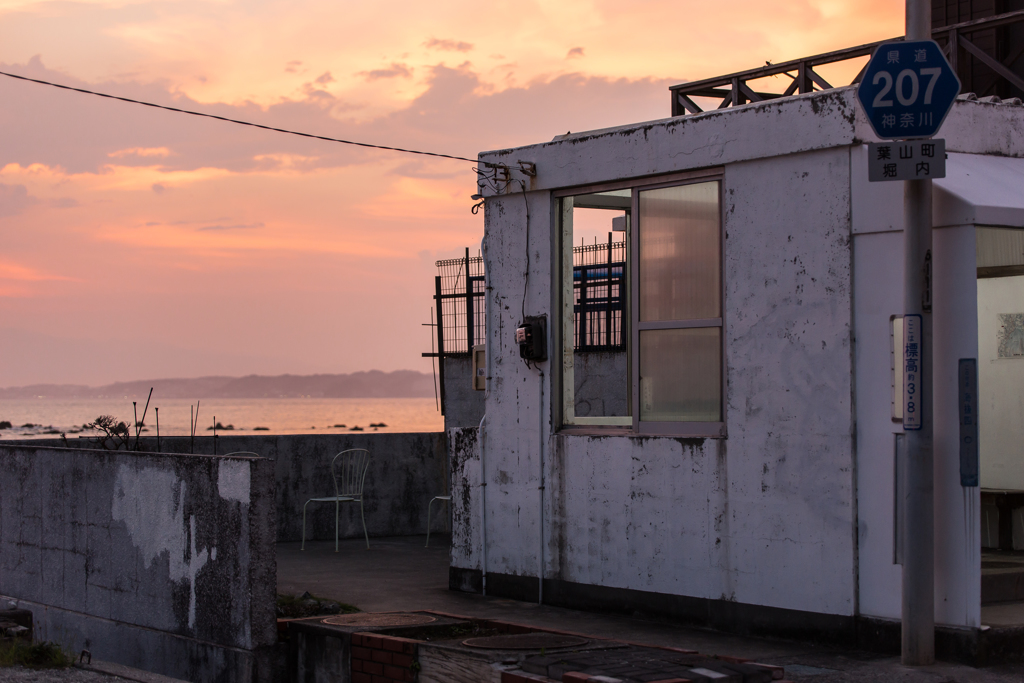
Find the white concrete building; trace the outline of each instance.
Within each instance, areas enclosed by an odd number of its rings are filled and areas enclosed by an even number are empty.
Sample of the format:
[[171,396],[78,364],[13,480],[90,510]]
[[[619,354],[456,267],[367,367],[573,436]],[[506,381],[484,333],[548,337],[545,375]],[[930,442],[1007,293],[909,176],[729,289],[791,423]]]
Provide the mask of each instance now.
[[[897,415],[893,330],[902,311],[902,182],[868,183],[867,142],[876,140],[850,87],[558,138],[552,142],[480,154],[481,164],[496,165],[486,187],[484,255],[487,275],[487,390],[484,429],[452,430],[454,521],[451,585],[489,593],[557,604],[665,614],[684,621],[747,632],[803,634],[846,640],[898,642],[902,576],[895,554]],[[982,488],[1024,489],[1024,157],[1024,106],[959,100],[946,120],[947,178],[935,181],[933,267],[935,459],[936,617],[944,643],[977,650],[981,615],[981,549],[992,542],[994,520],[985,527],[979,488],[960,486],[957,360],[976,357],[980,368]],[[608,389],[625,409],[577,417],[574,400],[572,245],[627,216],[627,363]],[[513,335],[524,316],[547,316],[547,361],[526,364]]]

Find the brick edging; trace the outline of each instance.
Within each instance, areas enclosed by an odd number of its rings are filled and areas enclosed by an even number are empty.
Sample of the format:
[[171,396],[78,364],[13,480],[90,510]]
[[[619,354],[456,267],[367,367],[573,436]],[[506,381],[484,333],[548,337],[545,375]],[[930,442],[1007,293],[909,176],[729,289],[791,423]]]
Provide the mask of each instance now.
[[418,641],[405,638],[369,633],[352,633],[351,638],[351,683],[415,683],[418,678],[419,667],[418,658]]

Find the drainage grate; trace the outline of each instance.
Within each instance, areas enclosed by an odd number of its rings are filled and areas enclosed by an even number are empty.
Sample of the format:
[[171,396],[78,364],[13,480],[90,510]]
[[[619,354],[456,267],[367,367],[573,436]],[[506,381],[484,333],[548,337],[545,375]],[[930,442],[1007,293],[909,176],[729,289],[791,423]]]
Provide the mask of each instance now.
[[326,618],[322,620],[322,624],[342,626],[375,627],[388,627],[411,626],[427,624],[436,621],[436,617],[419,614],[385,613],[358,613],[354,614],[339,615]]
[[562,648],[585,645],[589,640],[573,636],[538,632],[540,633],[531,633],[493,636],[473,638],[463,641],[463,645],[474,648],[504,650],[533,650]]

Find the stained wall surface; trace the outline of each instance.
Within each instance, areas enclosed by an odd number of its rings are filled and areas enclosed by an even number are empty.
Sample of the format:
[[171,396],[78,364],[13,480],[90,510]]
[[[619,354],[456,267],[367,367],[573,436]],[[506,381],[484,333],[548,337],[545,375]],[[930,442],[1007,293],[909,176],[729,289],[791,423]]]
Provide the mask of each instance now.
[[23,446],[0,446],[0,593],[33,610],[37,639],[56,641],[74,652],[87,648],[98,658],[193,681],[270,681],[268,648],[276,643],[273,462],[262,458],[157,455]]
[[[727,116],[654,123],[594,133],[507,153],[539,163],[529,202],[529,232],[522,194],[487,200],[484,257],[489,276],[488,344],[491,366],[484,432],[475,439],[464,431],[452,436],[454,489],[458,491],[453,540],[453,566],[480,569],[483,558],[482,495],[486,495],[488,573],[554,579],[570,583],[839,615],[853,615],[856,596],[856,541],[849,154],[854,114],[852,103],[839,96],[762,106],[748,124],[724,126]],[[552,420],[558,360],[525,366],[511,337],[523,305],[527,315],[553,314],[555,209],[547,189],[718,165],[723,169],[725,276],[726,439],[700,439],[562,434]],[[522,276],[529,253],[529,273],[524,304]],[[483,155],[486,160],[503,161],[505,151]]]
[[[486,185],[484,258],[489,275],[488,336],[490,375],[483,432],[473,438],[466,429],[452,434],[454,489],[464,492],[456,507],[452,565],[525,578],[542,576],[591,587],[625,588],[657,596],[683,595],[831,614],[895,618],[900,612],[900,566],[893,564],[894,435],[902,429],[892,422],[888,320],[902,308],[902,189],[892,183],[867,183],[865,143],[876,139],[850,87],[693,115],[568,135],[533,146],[482,153],[481,162],[510,166],[512,183]],[[652,182],[662,174],[718,168],[724,183],[726,438],[698,440],[569,434],[558,425],[559,359],[527,367],[517,358],[511,336],[520,312],[557,319],[557,209],[552,192],[620,181]],[[961,333],[973,329],[970,227],[936,214],[935,261],[936,324],[950,331],[936,335],[936,532],[936,617],[940,624],[978,626],[980,573],[977,494],[960,486],[956,464],[955,359],[977,355],[977,346]],[[981,155],[1024,157],[1024,110],[1017,106],[958,100],[943,125],[952,172]],[[536,174],[520,173],[520,160],[535,164]],[[548,348],[560,348],[555,329]]]
[[[301,540],[303,506],[309,498],[333,495],[334,487],[331,477],[331,459],[340,452],[352,448],[364,448],[370,451],[370,462],[364,485],[364,508],[367,530],[370,536],[390,536],[426,533],[427,504],[431,498],[447,491],[447,456],[443,433],[363,433],[319,435],[221,435],[217,437],[216,453],[248,452],[273,461],[275,486],[277,542],[296,542]],[[307,538],[325,540],[335,538],[335,511],[333,505],[312,503],[307,507]],[[161,452],[185,454],[194,449],[196,453],[213,454],[215,450],[212,437],[197,437],[193,445],[188,437],[163,437],[160,442]],[[339,536],[343,538],[361,537],[364,533],[358,504],[348,503],[340,507]],[[156,452],[158,443],[152,436],[140,439],[141,451]],[[432,522],[434,531],[446,531],[448,524],[447,516],[441,513]],[[89,440],[68,440],[71,446],[88,445]],[[55,439],[44,442],[50,445],[62,443]]]

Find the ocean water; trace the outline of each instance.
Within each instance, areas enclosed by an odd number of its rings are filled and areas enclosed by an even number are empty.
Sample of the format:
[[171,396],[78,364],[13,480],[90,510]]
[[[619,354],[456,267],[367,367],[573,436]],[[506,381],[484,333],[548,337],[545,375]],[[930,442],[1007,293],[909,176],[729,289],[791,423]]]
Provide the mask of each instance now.
[[[431,432],[443,430],[443,420],[433,398],[373,398],[361,399],[283,398],[279,399],[208,399],[199,402],[197,435],[210,435],[215,420],[225,426],[232,425],[235,429],[222,433],[239,434],[290,434],[345,433],[350,431],[381,432]],[[131,425],[133,420],[132,400],[126,399],[73,399],[38,398],[34,399],[0,399],[0,421],[12,422],[13,428],[0,430],[0,439],[52,438],[58,433],[89,435],[94,432],[81,431],[83,425],[102,415],[111,415]],[[189,436],[190,409],[196,403],[185,399],[158,400],[154,398],[144,419],[144,433],[155,436],[158,407],[160,436]],[[145,400],[138,403],[138,418],[142,419]]]

